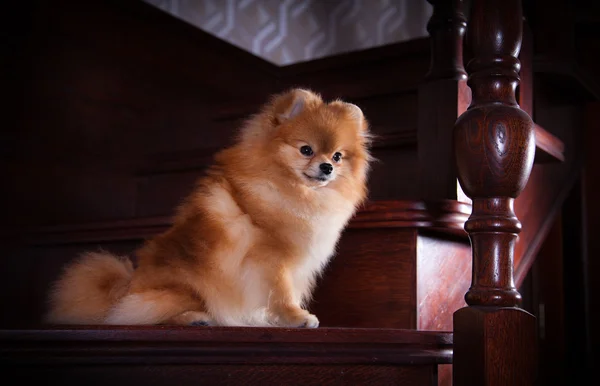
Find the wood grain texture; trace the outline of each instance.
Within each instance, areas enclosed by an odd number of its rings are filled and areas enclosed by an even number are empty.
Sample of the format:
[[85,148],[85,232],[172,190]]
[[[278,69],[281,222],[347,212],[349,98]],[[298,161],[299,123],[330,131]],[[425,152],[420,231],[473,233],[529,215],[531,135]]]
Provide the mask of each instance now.
[[429,3],[433,5],[433,13],[427,25],[427,29],[430,35],[431,59],[429,70],[426,76],[426,80],[441,79],[455,79],[466,80],[467,76],[463,63],[463,40],[467,25],[467,21],[465,15],[465,6],[463,0],[428,0]]
[[236,386],[240,385],[263,386],[298,385],[331,386],[345,385],[349,386],[362,385],[395,385],[418,386],[436,384],[436,368],[432,365],[411,366],[371,365],[285,365],[254,364],[250,365],[208,365],[202,366],[178,365],[160,366],[140,365],[136,366],[118,365],[84,365],[68,367],[42,366],[30,366],[5,368],[0,365],[3,371],[3,385],[16,386],[31,382],[41,383],[54,382],[64,385],[129,385],[143,382],[146,385],[179,385],[183,386],[200,385]]
[[[522,35],[521,6],[520,1],[483,3],[475,1],[472,5],[470,27],[467,37],[475,57],[468,63],[469,79],[473,99],[469,109],[458,118],[454,131],[454,145],[460,183],[466,195],[473,199],[473,213],[465,225],[465,230],[469,233],[473,247],[473,283],[465,297],[469,305],[516,306],[521,298],[514,286],[513,271],[514,245],[521,226],[514,213],[514,200],[524,188],[532,168],[535,150],[533,123],[530,117],[520,109],[515,100],[515,91],[519,81],[519,62],[517,58]],[[495,8],[495,12],[488,12],[487,6]]]
[[515,94],[519,81],[520,64],[518,58],[522,37],[522,5],[520,0],[473,0],[467,37],[473,56],[467,67],[472,95],[472,102],[467,111],[457,120],[454,130],[454,145],[460,183],[466,195],[473,200],[472,214],[465,224],[472,245],[473,257],[471,286],[464,297],[469,306],[457,311],[454,315],[455,348],[453,366],[453,382],[455,386],[478,385],[533,385],[535,380],[537,347],[536,336],[536,318],[518,307],[522,298],[514,285],[514,248],[521,225],[514,212],[514,200],[524,189],[532,169],[535,151],[534,127],[530,116],[518,107]]
[[453,161],[452,128],[457,118],[466,108],[470,100],[470,90],[466,84],[466,74],[463,64],[463,40],[466,27],[466,19],[464,13],[464,5],[462,0],[441,0],[437,1],[429,1],[433,6],[433,13],[427,26],[430,37],[431,61],[429,71],[418,90],[418,106],[419,110],[418,131],[418,151],[420,170],[420,197],[426,200],[458,198],[458,183],[455,164]]
[[308,329],[189,327],[166,326],[158,327],[95,327],[91,326],[36,330],[0,330],[0,368],[3,374],[3,384],[21,384],[25,381],[34,380],[72,385],[85,384],[104,385],[108,382],[117,385],[143,382],[151,385],[194,384],[235,385],[239,384],[258,385],[341,385],[382,384],[431,385],[437,382],[437,364],[450,362],[452,351],[452,334],[382,329]]
[[537,353],[536,320],[532,315],[523,310],[516,308],[478,307],[465,307],[455,313],[454,318],[454,346],[453,369],[453,384],[457,386],[470,385],[503,386],[507,385],[522,386],[530,386],[535,384],[536,377]]
[[[59,349],[61,345],[74,344],[73,352],[85,356],[90,356],[77,348],[78,342],[97,346],[98,351],[110,352],[110,348],[104,348],[103,344],[113,345],[113,349],[120,348],[125,350],[129,347],[142,344],[161,345],[169,344],[173,347],[188,348],[190,352],[214,348],[216,344],[222,345],[222,349],[245,353],[264,345],[289,344],[291,350],[293,345],[312,350],[313,358],[281,358],[281,361],[300,362],[320,361],[322,357],[330,354],[317,349],[333,348],[339,345],[354,345],[357,353],[367,354],[371,350],[377,347],[382,348],[407,347],[422,348],[424,353],[430,351],[432,356],[423,355],[423,363],[447,363],[452,341],[452,334],[447,332],[434,332],[392,329],[330,328],[305,329],[235,327],[199,327],[163,326],[64,326],[65,327],[22,330],[0,330],[0,339],[2,350],[6,350],[13,345],[17,346],[29,343],[44,343]],[[374,357],[369,360],[398,364],[409,363],[414,360],[406,357],[392,355],[385,359]],[[356,357],[352,355],[347,356],[339,349],[338,363],[353,363]],[[276,357],[276,353],[263,350],[262,355]],[[189,355],[200,362],[208,359],[195,355]],[[184,349],[179,355],[188,356]],[[49,361],[55,360],[48,356]],[[27,355],[27,349],[22,354]]]
[[416,267],[417,279],[417,292],[416,296],[417,312],[417,329],[421,330],[442,331],[452,331],[452,314],[466,305],[464,295],[470,286],[472,260],[471,255],[471,248],[466,243],[442,237],[433,236],[424,232],[420,232],[417,241]]
[[318,316],[322,326],[382,328],[405,328],[416,329],[417,312],[416,301],[417,282],[416,277],[416,229],[385,228],[383,229],[350,229],[344,232],[336,255],[317,284],[313,299],[309,305],[309,309]]

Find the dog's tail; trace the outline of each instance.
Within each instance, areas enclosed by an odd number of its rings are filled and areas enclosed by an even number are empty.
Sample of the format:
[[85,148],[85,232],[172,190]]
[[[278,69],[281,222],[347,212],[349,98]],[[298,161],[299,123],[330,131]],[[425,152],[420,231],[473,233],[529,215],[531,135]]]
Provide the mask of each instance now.
[[115,303],[126,294],[133,272],[133,266],[130,259],[113,255],[107,252],[88,252],[66,267],[60,278],[55,282],[49,297],[49,311],[45,318],[46,323],[61,324],[102,324],[108,312]]

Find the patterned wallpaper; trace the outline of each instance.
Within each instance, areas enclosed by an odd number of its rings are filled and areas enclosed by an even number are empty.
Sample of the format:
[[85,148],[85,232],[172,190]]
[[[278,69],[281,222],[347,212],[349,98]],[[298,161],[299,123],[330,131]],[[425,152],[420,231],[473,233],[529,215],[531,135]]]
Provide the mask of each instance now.
[[427,36],[426,25],[433,9],[425,0],[143,0],[199,28],[278,65],[285,65],[340,53],[368,48]]

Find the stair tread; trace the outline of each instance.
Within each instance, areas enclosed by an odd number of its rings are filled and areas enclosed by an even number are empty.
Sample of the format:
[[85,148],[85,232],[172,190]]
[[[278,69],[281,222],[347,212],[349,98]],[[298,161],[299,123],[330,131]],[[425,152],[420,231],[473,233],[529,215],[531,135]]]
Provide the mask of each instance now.
[[405,330],[396,329],[336,328],[302,329],[242,327],[118,326],[64,326],[59,328],[45,328],[26,330],[0,330],[0,361],[13,364],[26,363],[54,364],[67,363],[162,363],[287,363],[306,364],[311,363],[370,364],[440,364],[451,363],[452,349],[452,334],[448,332]]

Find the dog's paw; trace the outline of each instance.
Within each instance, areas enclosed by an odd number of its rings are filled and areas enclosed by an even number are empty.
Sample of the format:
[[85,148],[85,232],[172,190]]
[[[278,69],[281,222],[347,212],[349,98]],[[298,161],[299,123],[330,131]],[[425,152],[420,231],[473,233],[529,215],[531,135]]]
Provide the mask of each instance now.
[[272,317],[273,324],[280,327],[297,328],[315,328],[319,326],[319,321],[317,317],[309,312],[298,307],[289,307],[284,309],[280,312],[276,314]]
[[211,325],[209,321],[205,320],[197,320],[190,322],[189,326],[209,326]]
[[311,314],[307,314],[302,323],[296,327],[303,328],[317,328],[319,325],[319,321],[317,317],[315,315]]
[[168,320],[167,320],[165,324],[171,324],[187,326],[210,326],[214,324],[211,318],[207,313],[198,311],[186,311]]

